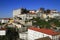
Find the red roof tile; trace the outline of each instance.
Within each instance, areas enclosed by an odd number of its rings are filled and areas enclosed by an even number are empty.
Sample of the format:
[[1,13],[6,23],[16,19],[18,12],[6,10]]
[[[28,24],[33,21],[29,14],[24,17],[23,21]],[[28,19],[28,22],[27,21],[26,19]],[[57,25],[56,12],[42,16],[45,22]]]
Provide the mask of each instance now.
[[40,32],[50,35],[52,35],[52,36],[60,34],[59,32],[56,32],[50,29],[40,28],[33,27],[29,28],[29,29]]

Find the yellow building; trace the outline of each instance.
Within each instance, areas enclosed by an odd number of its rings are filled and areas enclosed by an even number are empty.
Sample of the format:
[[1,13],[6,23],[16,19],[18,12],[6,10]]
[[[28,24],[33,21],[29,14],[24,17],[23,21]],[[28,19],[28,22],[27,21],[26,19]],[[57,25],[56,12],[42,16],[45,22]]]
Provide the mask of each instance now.
[[15,20],[11,19],[10,18],[9,23],[13,23],[14,21]]

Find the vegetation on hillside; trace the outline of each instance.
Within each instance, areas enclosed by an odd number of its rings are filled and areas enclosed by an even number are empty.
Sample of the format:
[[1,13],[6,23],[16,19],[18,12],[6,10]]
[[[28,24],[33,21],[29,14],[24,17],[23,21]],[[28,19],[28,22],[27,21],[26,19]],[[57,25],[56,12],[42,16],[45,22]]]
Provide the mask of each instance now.
[[[55,27],[60,27],[60,23],[59,20],[54,18],[47,21],[43,20],[45,19],[40,19],[38,16],[37,18],[33,18],[33,21],[32,22],[34,26],[38,26],[42,28],[48,28],[53,27],[50,25],[57,26]],[[54,24],[55,25],[53,25],[53,24]]]

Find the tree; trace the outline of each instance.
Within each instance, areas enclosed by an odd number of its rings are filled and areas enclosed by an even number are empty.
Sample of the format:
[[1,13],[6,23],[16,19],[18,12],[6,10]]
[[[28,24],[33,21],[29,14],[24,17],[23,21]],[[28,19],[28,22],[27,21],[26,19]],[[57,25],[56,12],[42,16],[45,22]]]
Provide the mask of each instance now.
[[45,8],[40,8],[40,9],[43,13],[45,10]]
[[50,11],[52,10],[48,9],[46,10],[46,14],[50,14]]
[[52,23],[55,24],[56,27],[60,27],[60,23],[58,19],[52,18],[54,19],[49,20],[48,22],[52,24]]
[[33,20],[37,22],[33,22],[33,25],[40,26],[38,27],[45,28],[50,28],[51,27],[48,21],[47,23],[46,21],[41,19],[38,17]]
[[8,39],[9,40],[17,40],[18,37],[19,39],[19,34],[17,30],[16,32],[16,28],[12,28],[8,27],[6,32],[6,36]]
[[33,18],[32,23],[33,25],[38,26],[42,28],[47,28],[56,27],[60,27],[60,23],[58,19],[52,18],[50,20],[46,21],[42,19],[41,20],[38,16],[37,18]]
[[22,10],[22,14],[25,14],[30,13],[28,12],[30,11],[25,8],[20,9]]

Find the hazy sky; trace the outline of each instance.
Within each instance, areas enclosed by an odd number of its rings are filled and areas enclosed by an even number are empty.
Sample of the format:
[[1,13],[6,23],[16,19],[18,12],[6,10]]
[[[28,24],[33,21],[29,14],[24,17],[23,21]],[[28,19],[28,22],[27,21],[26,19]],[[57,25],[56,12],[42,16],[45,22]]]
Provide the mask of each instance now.
[[60,0],[0,0],[0,18],[3,17],[12,17],[12,13],[13,15],[12,11],[15,9],[22,8],[23,7],[29,9],[40,9],[38,8],[43,7],[47,9],[58,9],[56,10],[60,11],[60,7],[59,3],[60,5]]

